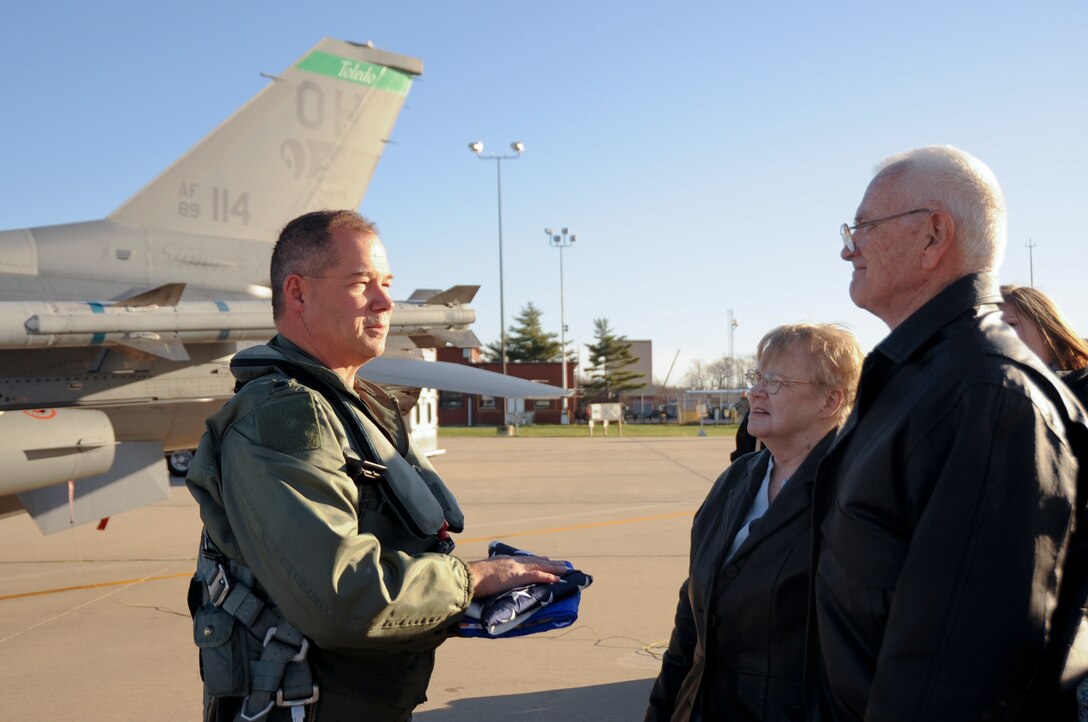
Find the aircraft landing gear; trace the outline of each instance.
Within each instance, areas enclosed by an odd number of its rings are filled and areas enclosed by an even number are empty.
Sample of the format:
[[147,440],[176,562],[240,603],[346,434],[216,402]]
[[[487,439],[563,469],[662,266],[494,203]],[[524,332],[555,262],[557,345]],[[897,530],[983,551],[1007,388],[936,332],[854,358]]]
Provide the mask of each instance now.
[[167,454],[166,459],[169,472],[174,476],[185,477],[189,469],[193,456],[193,450],[176,450]]

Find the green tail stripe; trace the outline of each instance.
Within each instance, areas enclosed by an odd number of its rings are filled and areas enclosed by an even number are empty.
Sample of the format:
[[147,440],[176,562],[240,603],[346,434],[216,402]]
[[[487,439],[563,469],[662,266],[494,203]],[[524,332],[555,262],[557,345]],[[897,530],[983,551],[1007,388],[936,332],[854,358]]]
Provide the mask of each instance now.
[[320,51],[313,51],[296,66],[301,69],[369,87],[373,87],[402,95],[407,95],[411,82],[411,76],[402,72],[376,64],[344,58]]

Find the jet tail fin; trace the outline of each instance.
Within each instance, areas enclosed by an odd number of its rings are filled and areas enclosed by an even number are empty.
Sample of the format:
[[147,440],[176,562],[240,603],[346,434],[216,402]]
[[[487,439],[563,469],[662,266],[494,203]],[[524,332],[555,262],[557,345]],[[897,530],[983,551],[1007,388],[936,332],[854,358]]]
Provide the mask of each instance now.
[[272,82],[153,181],[127,201],[108,217],[115,222],[189,233],[272,241],[286,222],[301,213],[324,208],[358,208],[414,78],[422,72],[421,60],[339,40],[324,39]]
[[454,306],[468,303],[472,301],[481,286],[477,285],[457,285],[449,288],[426,299],[424,305],[443,305]]
[[472,301],[479,289],[480,285],[455,285],[445,290],[435,289],[416,289],[406,301],[426,305],[441,305],[454,306],[466,304]]

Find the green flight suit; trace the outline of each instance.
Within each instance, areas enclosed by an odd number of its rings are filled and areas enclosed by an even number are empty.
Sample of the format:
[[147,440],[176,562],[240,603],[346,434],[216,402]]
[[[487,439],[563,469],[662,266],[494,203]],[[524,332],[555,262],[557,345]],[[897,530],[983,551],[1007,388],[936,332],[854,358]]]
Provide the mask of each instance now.
[[[210,419],[187,478],[209,537],[226,557],[248,567],[264,592],[288,620],[312,641],[309,657],[315,681],[322,687],[316,719],[354,718],[404,720],[424,698],[434,662],[434,650],[452,633],[473,596],[467,565],[457,557],[434,552],[434,539],[420,539],[406,529],[375,487],[349,477],[353,454],[368,460],[368,451],[354,448],[328,399],[271,366],[231,369],[244,386]],[[459,530],[463,522],[455,502],[425,457],[410,446],[395,403],[379,389],[362,382],[350,390],[336,374],[279,335],[268,344],[243,351],[235,358],[288,360],[333,386],[357,415],[365,405],[386,436],[438,496],[444,492],[450,526]]]

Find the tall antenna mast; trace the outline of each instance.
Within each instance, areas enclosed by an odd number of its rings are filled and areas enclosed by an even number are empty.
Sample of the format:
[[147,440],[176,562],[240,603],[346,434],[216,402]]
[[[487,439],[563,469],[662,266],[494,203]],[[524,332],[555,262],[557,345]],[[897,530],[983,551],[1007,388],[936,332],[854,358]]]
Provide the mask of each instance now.
[[1033,250],[1036,246],[1029,236],[1029,242],[1025,244],[1029,251],[1029,276],[1030,280],[1029,285],[1034,288],[1033,263]]

